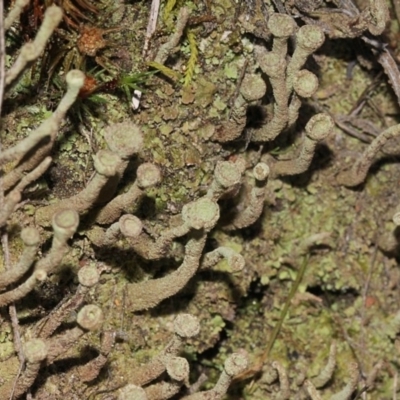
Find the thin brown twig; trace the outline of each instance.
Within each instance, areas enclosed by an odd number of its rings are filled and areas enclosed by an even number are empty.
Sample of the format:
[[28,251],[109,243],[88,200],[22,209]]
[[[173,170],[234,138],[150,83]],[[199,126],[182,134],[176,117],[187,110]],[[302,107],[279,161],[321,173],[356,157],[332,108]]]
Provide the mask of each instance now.
[[335,123],[338,127],[351,136],[355,137],[356,138],[365,143],[370,143],[372,140],[369,136],[361,132],[350,126],[345,122],[347,122],[344,118],[339,116],[334,118]]
[[18,371],[14,380],[13,386],[10,395],[9,400],[12,400],[14,398],[14,394],[17,383],[18,380],[22,372],[23,368],[24,365],[22,364],[21,363]]
[[388,128],[385,118],[384,114],[382,111],[373,99],[370,98],[366,100],[368,105],[371,109],[377,116],[380,121],[382,121],[382,124],[384,128]]
[[381,83],[380,79],[384,73],[380,72],[374,78],[372,82],[365,88],[359,97],[357,101],[348,114],[348,115],[352,115],[357,114],[359,113],[366,102],[370,97],[371,92],[373,92],[380,84]]
[[[400,76],[399,69],[397,65],[389,51],[386,48],[378,54],[378,61],[383,68],[389,80],[389,82],[397,98],[398,103],[400,106]],[[373,53],[377,54],[377,51],[373,51]]]
[[150,40],[154,33],[156,29],[160,5],[160,0],[153,0],[151,6],[148,24],[145,38],[145,42],[143,48],[142,54],[143,58],[145,58],[149,47],[149,44]]

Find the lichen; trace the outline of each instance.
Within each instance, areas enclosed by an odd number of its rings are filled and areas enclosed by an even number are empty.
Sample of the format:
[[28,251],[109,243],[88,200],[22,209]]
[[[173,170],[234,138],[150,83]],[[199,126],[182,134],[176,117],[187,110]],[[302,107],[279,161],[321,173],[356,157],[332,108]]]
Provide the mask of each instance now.
[[[50,169],[23,190],[23,203],[3,217],[10,243],[11,263],[17,263],[25,247],[19,235],[23,227],[39,222],[40,250],[32,264],[41,266],[54,248],[68,252],[63,261],[54,261],[48,278],[16,303],[23,341],[29,343],[40,332],[50,332],[49,321],[63,334],[75,325],[74,315],[85,302],[101,307],[104,317],[102,331],[115,333],[116,343],[107,351],[96,333],[85,332],[65,354],[82,362],[65,362],[62,373],[42,364],[39,379],[31,388],[34,399],[50,392],[54,398],[92,398],[110,396],[116,400],[120,386],[131,390],[129,378],[142,367],[159,362],[174,331],[173,322],[178,314],[189,313],[200,319],[201,329],[197,336],[188,339],[182,353],[191,366],[190,390],[166,369],[157,383],[151,375],[141,392],[161,390],[162,383],[188,397],[191,390],[217,398],[214,388],[227,357],[244,348],[250,359],[249,369],[239,376],[227,398],[263,399],[272,395],[305,398],[306,380],[312,381],[327,363],[330,344],[337,343],[335,374],[315,396],[346,398],[342,391],[350,380],[349,364],[356,360],[365,380],[358,379],[360,391],[368,385],[367,398],[393,398],[398,342],[398,245],[393,215],[398,211],[396,158],[368,166],[355,190],[344,187],[348,175],[345,168],[354,166],[377,134],[396,123],[398,107],[384,75],[375,76],[376,66],[354,38],[368,29],[373,35],[382,29],[386,15],[379,1],[376,8],[365,4],[365,13],[346,9],[341,20],[318,4],[296,1],[285,5],[286,14],[278,14],[274,3],[251,0],[195,3],[182,1],[164,3],[158,29],[151,39],[145,61],[142,51],[148,15],[147,2],[120,3],[110,22],[101,6],[95,19],[103,30],[118,24],[122,30],[111,34],[107,56],[128,74],[147,69],[148,61],[158,58],[179,78],[187,74],[186,85],[157,74],[147,76],[139,109],[132,112],[123,92],[101,94],[105,102],[95,107],[101,118],[86,113],[80,120],[72,110],[54,142]],[[5,99],[2,123],[2,150],[12,148],[51,115],[60,100],[62,73],[36,94],[37,71],[26,71]],[[143,135],[143,146],[117,171],[118,179],[99,183],[93,155],[122,151],[131,143],[125,138],[117,149],[109,149],[107,135],[119,126],[139,128]],[[4,308],[0,342],[2,378],[13,383],[20,365],[12,343],[14,329]],[[66,238],[56,247],[54,232],[46,227],[59,207],[69,206],[81,214],[81,224],[72,239]],[[317,143],[307,128],[307,122],[326,112],[344,132],[337,128]],[[202,227],[201,208],[192,206],[205,197],[219,207],[221,217]],[[77,274],[89,264],[98,268],[101,281],[84,291]],[[149,187],[141,187],[139,167],[153,165],[162,177]],[[228,248],[245,259],[243,270],[232,271]],[[301,43],[301,34],[308,29],[317,32],[317,46]],[[279,55],[277,71],[270,71],[262,64],[271,52]],[[254,168],[266,164],[271,171],[270,179],[254,179]],[[134,233],[126,234],[120,214],[138,224]],[[305,274],[293,297],[289,296],[305,259]],[[189,10],[180,33],[173,38],[183,9]],[[101,197],[107,205],[92,200],[110,183],[113,189]],[[202,387],[195,386],[203,371],[210,379]],[[192,58],[190,73],[185,70],[195,47],[198,51],[195,62]],[[6,179],[15,168],[15,163],[3,166]],[[387,154],[395,154],[391,140],[382,149]],[[151,288],[166,282],[168,290],[152,292]],[[28,390],[34,375],[30,376],[18,390]],[[312,23],[319,21],[327,35],[321,48],[324,33]],[[261,131],[265,128],[275,136],[270,142]],[[188,32],[197,38],[189,46],[185,40]],[[9,281],[0,297],[15,289]],[[9,69],[18,54],[11,54],[6,63]],[[289,24],[288,32],[280,32],[282,21]],[[80,373],[95,380],[72,379]],[[14,49],[13,38],[7,37],[7,48]],[[274,330],[282,320],[282,325],[273,343]],[[217,176],[223,166],[229,176]],[[395,43],[396,25],[389,35]],[[295,40],[305,53],[291,45]],[[52,331],[46,341],[58,338]],[[93,197],[84,195],[94,186]],[[369,154],[369,163],[380,156]],[[83,197],[87,204],[77,208]],[[358,58],[353,70],[349,65]]]

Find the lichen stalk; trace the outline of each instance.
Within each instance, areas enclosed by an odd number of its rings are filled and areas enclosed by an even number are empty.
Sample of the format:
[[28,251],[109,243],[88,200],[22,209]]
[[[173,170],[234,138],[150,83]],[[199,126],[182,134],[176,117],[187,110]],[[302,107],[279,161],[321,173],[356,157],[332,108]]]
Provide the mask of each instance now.
[[59,267],[62,260],[69,251],[68,240],[72,237],[79,225],[79,215],[74,210],[70,210],[60,210],[53,215],[52,222],[54,233],[51,248],[47,255],[36,263],[35,269],[44,271],[48,274],[54,272]]
[[78,194],[67,199],[64,199],[55,204],[39,209],[36,215],[36,220],[40,225],[45,226],[49,224],[51,215],[60,210],[68,208],[73,210],[77,213],[83,215],[97,203],[101,203],[105,200],[101,197],[104,186],[111,180],[119,178],[116,175],[120,159],[118,155],[108,150],[100,150],[94,157],[94,164],[96,171],[96,173],[93,178],[85,188],[80,192]]
[[241,271],[245,265],[245,261],[243,256],[230,248],[221,246],[211,252],[206,253],[203,257],[200,268],[203,270],[210,269],[214,268],[222,259],[226,259],[229,267],[230,267],[230,272],[235,273]]
[[337,182],[342,185],[352,187],[359,185],[364,181],[368,173],[368,171],[373,161],[377,154],[382,148],[388,140],[392,139],[400,134],[400,125],[395,125],[385,130],[377,137],[373,140],[361,156],[355,161],[350,169],[340,172],[337,178]]
[[4,21],[4,29],[6,32],[17,19],[18,19],[22,12],[24,8],[28,5],[30,0],[16,0],[13,7],[10,11],[6,17]]
[[287,67],[287,80],[286,84],[289,91],[293,88],[293,80],[295,76],[303,67],[308,57],[312,54],[324,43],[325,37],[323,29],[316,25],[303,25],[298,31],[296,35],[296,47],[291,59],[290,60]]
[[66,79],[68,87],[67,91],[52,116],[43,122],[35,131],[30,134],[28,138],[24,140],[8,151],[4,157],[4,161],[14,159],[18,159],[19,161],[17,166],[3,177],[3,189],[6,191],[12,187],[23,178],[25,172],[31,171],[39,165],[45,158],[51,150],[57,137],[58,131],[65,116],[67,111],[75,101],[84,82],[85,75],[81,71],[72,70],[67,74]]
[[156,356],[148,363],[137,368],[134,375],[130,378],[130,383],[140,386],[143,386],[156,379],[166,371],[170,360],[177,356],[183,345],[186,339],[196,336],[199,332],[200,328],[199,322],[196,317],[189,314],[179,314],[174,321],[174,333],[173,337],[160,354]]
[[285,73],[286,69],[286,62],[284,58],[274,53],[268,52],[263,46],[255,46],[255,56],[263,72],[267,74],[270,80],[274,96],[274,114],[272,120],[260,129],[254,131],[252,137],[252,141],[259,142],[272,141],[282,132],[287,125],[288,121],[288,108],[289,92],[286,85],[286,77]]
[[287,44],[288,40],[294,33],[297,27],[295,21],[291,16],[277,13],[274,13],[270,15],[267,25],[273,36],[273,47],[272,51],[276,54],[281,57],[285,57],[287,53]]
[[96,222],[102,225],[105,224],[109,224],[117,220],[124,212],[132,214],[136,212],[145,194],[146,189],[153,187],[160,183],[162,179],[160,169],[155,165],[151,163],[142,163],[137,170],[137,177],[135,181],[128,190],[129,191],[116,196],[103,207],[96,216]]
[[23,372],[21,377],[19,378],[13,394],[13,399],[17,399],[23,394],[31,387],[35,380],[39,372],[40,367],[42,362],[46,359],[48,350],[47,345],[43,340],[39,339],[33,339],[25,343],[24,347],[24,351],[27,362],[25,369]]
[[328,361],[326,365],[320,372],[317,376],[312,379],[312,382],[316,388],[320,388],[326,385],[328,381],[332,378],[336,365],[336,357],[337,349],[336,342],[331,343],[330,351]]
[[214,388],[208,391],[201,392],[186,396],[181,400],[221,400],[225,395],[228,389],[230,384],[235,376],[240,374],[246,369],[248,365],[248,361],[247,354],[243,353],[234,353],[228,357],[224,364],[224,369],[221,374]]
[[359,369],[357,363],[352,362],[354,363],[350,363],[349,368],[349,381],[347,385],[339,392],[331,396],[329,400],[349,400],[356,389],[359,379]]
[[37,283],[42,281],[46,279],[47,275],[45,271],[41,270],[36,270],[31,276],[27,278],[28,279],[16,288],[0,295],[0,307],[8,305],[24,297],[29,293],[36,287]]
[[239,211],[229,220],[229,224],[223,226],[227,231],[245,228],[255,223],[260,216],[263,210],[265,197],[265,191],[270,170],[269,166],[265,163],[258,163],[253,170],[253,174],[255,182],[252,186],[246,185],[243,186],[244,195],[242,196],[244,200],[235,207]]
[[50,5],[45,12],[43,21],[33,42],[26,43],[22,48],[19,56],[11,68],[6,72],[5,81],[5,85],[8,86],[19,77],[21,73],[34,61],[41,55],[49,39],[61,21],[62,20],[63,12],[61,8],[55,5]]
[[33,263],[37,254],[38,249],[40,242],[40,237],[38,232],[35,228],[31,228],[27,227],[21,231],[21,238],[24,244],[24,249],[22,254],[17,264],[13,268],[3,272],[0,275],[0,289],[3,289],[10,284],[14,283],[24,275],[29,269]]
[[40,323],[39,333],[39,337],[45,339],[49,338],[69,315],[83,304],[86,295],[91,287],[95,286],[99,280],[99,274],[96,267],[90,264],[84,266],[79,270],[78,275],[79,286],[71,298],[59,307],[45,319],[44,323]]
[[271,175],[275,177],[279,176],[294,175],[302,173],[306,171],[310,165],[315,153],[316,146],[331,133],[334,127],[334,123],[332,119],[329,115],[321,113],[312,117],[306,126],[306,134],[302,144],[300,153],[297,158],[291,159],[292,160],[276,161],[271,167]]
[[205,244],[206,237],[205,232],[193,232],[185,247],[185,256],[183,262],[177,270],[163,278],[153,279],[139,283],[129,284],[127,288],[128,298],[127,303],[131,311],[145,310],[156,306],[163,300],[172,296],[180,291],[194,275],[199,267],[200,258]]

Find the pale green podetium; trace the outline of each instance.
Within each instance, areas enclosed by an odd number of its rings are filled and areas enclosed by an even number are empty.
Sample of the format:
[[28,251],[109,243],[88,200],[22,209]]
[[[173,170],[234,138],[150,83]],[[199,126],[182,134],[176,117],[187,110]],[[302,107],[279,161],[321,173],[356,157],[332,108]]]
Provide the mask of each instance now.
[[319,26],[315,25],[303,25],[298,31],[296,35],[296,47],[292,57],[289,62],[287,68],[287,86],[288,90],[291,90],[293,85],[293,80],[297,72],[302,69],[308,57],[312,54],[324,43],[325,37],[323,30]]
[[276,54],[281,57],[285,57],[287,53],[287,43],[289,38],[296,32],[297,26],[294,20],[291,16],[284,14],[274,13],[270,15],[267,25],[274,38],[273,39],[273,46],[272,51]]
[[350,187],[356,186],[362,183],[366,177],[369,169],[375,157],[385,144],[389,140],[399,135],[400,133],[400,124],[388,128],[384,131],[370,143],[362,155],[351,165],[353,165],[350,169],[340,172],[337,178],[337,182],[342,185]]
[[315,94],[318,88],[319,84],[317,76],[308,70],[302,69],[295,74],[293,82],[293,86],[294,92],[289,107],[289,119],[288,126],[294,126],[299,116],[299,111],[302,104],[301,99],[309,98]]
[[127,305],[131,311],[136,311],[148,309],[156,306],[163,300],[172,296],[179,292],[195,274],[200,266],[200,262],[208,232],[215,226],[220,216],[218,203],[206,197],[203,197],[184,206],[182,210],[182,224],[176,227],[171,229],[154,241],[143,233],[136,239],[130,240],[130,243],[134,250],[147,259],[151,258],[155,259],[164,257],[168,252],[170,245],[175,238],[185,235],[189,236],[185,248],[185,255],[181,264],[175,271],[164,277],[156,279],[151,279],[141,282],[129,284],[127,288],[128,293],[127,300]]
[[317,144],[327,137],[332,131],[334,127],[334,122],[330,116],[324,113],[320,113],[313,116],[307,124],[305,129],[306,133],[298,157],[290,160],[278,161],[271,166],[271,175],[275,177],[300,174],[306,171],[310,165],[316,149]]
[[289,91],[286,84],[286,77],[285,73],[286,69],[286,63],[285,58],[278,54],[272,52],[268,52],[263,46],[255,46],[255,55],[258,63],[265,74],[269,77],[273,92],[275,102],[274,103],[274,114],[272,120],[260,129],[253,132],[252,137],[252,141],[258,142],[271,141],[275,139],[285,128],[288,122],[288,109]]
[[229,222],[229,224],[224,226],[224,230],[231,230],[242,229],[255,223],[260,216],[263,210],[265,198],[265,192],[270,172],[269,166],[265,163],[260,162],[256,165],[253,170],[254,183],[252,185],[244,184],[240,193],[241,201],[236,207],[241,212],[237,212]]

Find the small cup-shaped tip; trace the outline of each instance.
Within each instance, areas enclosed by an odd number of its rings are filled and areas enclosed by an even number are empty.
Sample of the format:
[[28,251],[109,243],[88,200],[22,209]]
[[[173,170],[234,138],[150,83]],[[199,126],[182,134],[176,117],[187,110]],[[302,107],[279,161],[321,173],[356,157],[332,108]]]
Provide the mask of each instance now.
[[196,336],[200,331],[200,325],[197,317],[190,314],[179,314],[176,318],[174,322],[174,330],[177,335],[183,338],[190,338]]
[[45,11],[44,17],[49,19],[50,20],[55,24],[53,25],[58,25],[58,23],[60,23],[63,16],[63,12],[62,8],[54,4],[49,6],[48,6]]
[[226,161],[221,161],[217,163],[215,168],[214,173],[215,178],[219,185],[224,188],[228,188],[236,185],[240,183],[241,179],[241,172],[238,168],[235,163],[230,162]]
[[284,76],[286,68],[286,62],[284,58],[278,54],[271,52],[267,52],[264,47],[259,46],[255,46],[255,53],[256,59],[258,63],[263,71],[265,73],[271,78],[276,78]]
[[143,227],[141,220],[137,217],[133,215],[129,214],[124,214],[119,220],[119,224],[121,233],[126,237],[129,238],[136,238],[141,234]]
[[98,283],[99,281],[100,275],[95,265],[91,264],[90,264],[83,266],[78,272],[78,277],[79,283],[83,286],[88,287],[92,287]]
[[148,398],[144,389],[136,385],[133,384],[129,384],[121,388],[118,396],[118,400],[148,400]]
[[246,74],[244,77],[240,87],[240,94],[248,101],[255,101],[261,99],[265,94],[267,90],[267,86],[265,82],[260,75],[256,74]]
[[213,228],[217,222],[219,218],[220,214],[219,207],[217,203],[209,198],[204,197],[197,200],[187,204],[183,207],[182,212],[182,217],[184,221],[190,228],[197,229],[202,229],[209,230]]
[[234,353],[228,357],[224,364],[224,368],[226,373],[230,376],[234,376],[239,374],[245,371],[248,367],[248,357],[247,355],[244,351],[243,353]]
[[67,73],[66,78],[66,82],[68,86],[69,87],[80,88],[84,85],[85,79],[85,75],[82,71],[78,70],[71,70]]
[[307,70],[303,69],[298,72],[295,76],[293,82],[293,87],[295,91],[299,96],[304,98],[308,98],[315,94],[318,88],[319,84],[317,76],[311,72]]
[[34,271],[34,275],[37,281],[42,282],[47,279],[47,273],[46,271],[42,269],[37,269],[39,270]]
[[240,254],[236,252],[232,251],[232,252],[229,256],[228,254],[227,260],[228,264],[232,271],[233,272],[237,272],[242,271],[245,266],[245,261],[244,257]]
[[267,25],[269,29],[273,36],[280,38],[289,38],[295,31],[297,27],[296,23],[292,17],[286,14],[276,13],[272,13],[269,18]]
[[186,380],[189,376],[190,371],[188,362],[185,358],[181,357],[168,357],[167,361],[166,362],[166,369],[168,374],[170,378],[176,381],[182,381]]
[[396,226],[400,226],[400,212],[396,212],[393,216],[392,219],[394,223]]
[[21,232],[21,238],[23,242],[26,246],[37,246],[40,242],[40,237],[39,233],[37,229],[33,227],[25,227]]
[[47,346],[44,340],[40,339],[31,339],[24,344],[24,354],[26,358],[28,363],[37,363],[42,361],[47,357],[48,351]]
[[143,136],[140,128],[135,124],[129,121],[125,121],[120,123],[116,123],[108,126],[105,130],[104,136],[107,144],[110,150],[114,152],[124,159],[128,159],[139,152],[143,147]]
[[118,163],[119,165],[120,160],[119,156],[115,153],[111,151],[107,150],[101,150],[93,157],[94,161],[94,166],[96,170],[99,174],[107,177],[111,177],[116,174]]
[[270,170],[269,166],[265,163],[260,162],[254,167],[253,172],[254,178],[258,181],[263,181],[268,178],[269,174],[270,174]]
[[145,189],[156,185],[161,182],[161,172],[159,168],[155,165],[151,163],[143,163],[138,167],[136,175],[137,175],[137,184],[141,189]]
[[307,137],[315,141],[320,141],[327,137],[332,131],[334,127],[334,122],[332,118],[327,114],[323,113],[320,113],[313,116],[307,123],[305,128]]
[[75,233],[77,228],[79,224],[79,214],[75,210],[69,209],[63,209],[65,210],[60,210],[56,212],[53,216],[52,221],[52,226],[55,232],[71,237]]
[[323,30],[319,26],[315,25],[311,25],[307,24],[302,26],[298,31],[296,37],[296,44],[308,52],[312,53],[320,47],[324,43],[325,37]]
[[103,322],[103,313],[100,307],[90,304],[83,307],[79,312],[77,316],[77,322],[82,328],[87,330],[92,331],[96,330],[100,328]]

